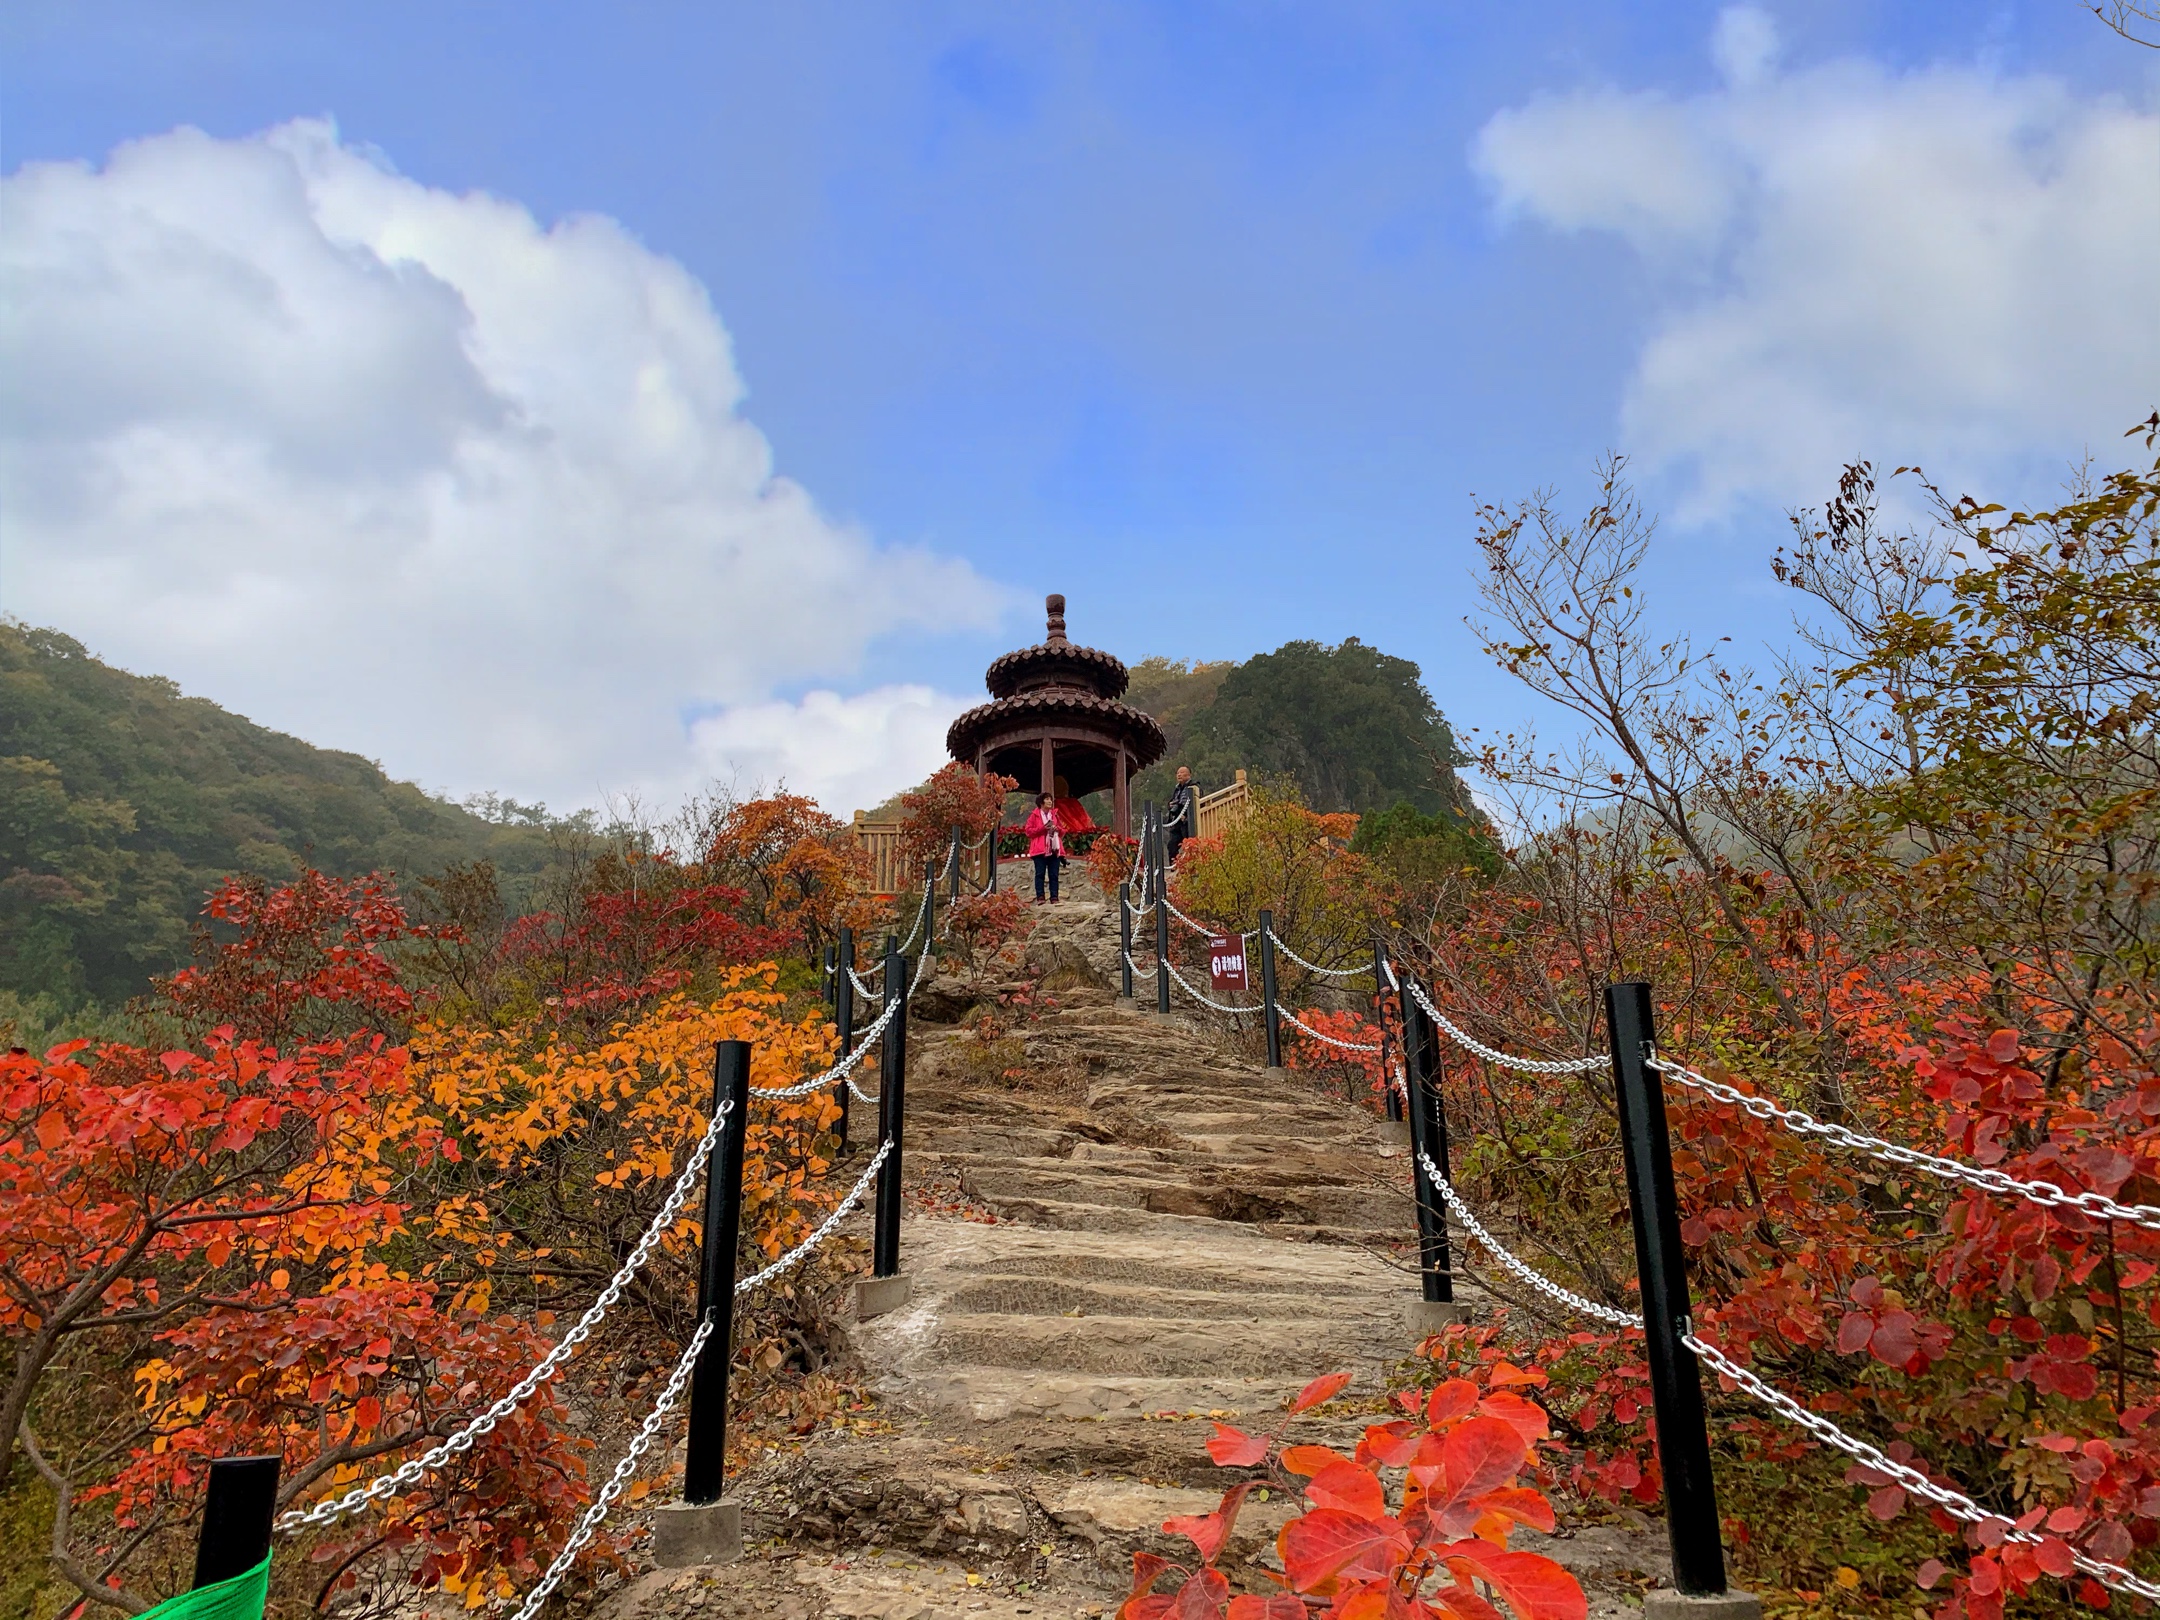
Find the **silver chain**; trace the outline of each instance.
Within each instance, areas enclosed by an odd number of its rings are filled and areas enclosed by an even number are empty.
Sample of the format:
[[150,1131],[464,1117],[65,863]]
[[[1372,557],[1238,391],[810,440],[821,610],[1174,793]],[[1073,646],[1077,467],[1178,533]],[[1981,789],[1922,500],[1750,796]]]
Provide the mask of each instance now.
[[848,1055],[823,1072],[791,1086],[782,1088],[751,1088],[751,1096],[775,1099],[799,1097],[846,1079],[850,1072],[863,1061],[879,1036],[898,1010],[897,1005],[887,1008],[871,1025],[856,1034],[857,1045]]
[[1597,1303],[1569,1290],[1547,1278],[1506,1249],[1470,1211],[1421,1146],[1416,1155],[1428,1182],[1439,1192],[1463,1227],[1502,1265],[1527,1284],[1570,1311],[1617,1328],[1641,1330],[1641,1320],[1629,1313]]
[[815,1250],[857,1205],[891,1151],[891,1141],[883,1142],[848,1195],[804,1241],[751,1277],[737,1281],[733,1292],[738,1296],[749,1293],[790,1269]]
[[1501,1052],[1478,1041],[1436,1009],[1422,987],[1414,979],[1407,983],[1411,994],[1428,1016],[1460,1045],[1491,1062],[1526,1072],[1549,1074],[1581,1073],[1608,1066],[1611,1060],[1608,1056],[1595,1055],[1569,1060],[1532,1059]]
[[1326,1034],[1306,1024],[1287,1008],[1278,1005],[1278,1014],[1307,1035],[1329,1046],[1348,1051],[1377,1053],[1383,1050],[1384,1043],[1362,1043],[1345,1041]]
[[1164,965],[1167,969],[1170,977],[1193,999],[1208,1007],[1221,1012],[1233,1014],[1246,1014],[1263,1011],[1264,1003],[1248,1007],[1232,1006],[1217,1002],[1198,991],[1184,979],[1173,963],[1165,961]]
[[1293,950],[1270,928],[1267,934],[1274,946],[1292,961],[1310,972],[1329,977],[1343,978],[1357,976],[1372,971],[1367,967],[1341,969],[1325,968],[1309,961]]
[[1649,1066],[1691,1088],[1738,1107],[1756,1117],[1895,1165],[1918,1170],[1944,1180],[1964,1183],[1995,1194],[2020,1197],[2046,1208],[2066,1208],[2097,1218],[2124,1220],[2150,1230],[2160,1230],[2160,1206],[2121,1204],[2099,1192],[2072,1192],[2047,1181],[2023,1181],[1998,1170],[1980,1168],[1861,1134],[1837,1124],[1821,1121],[1802,1111],[1786,1109],[1767,1098],[1748,1094],[1657,1055],[1653,1049],[1647,1059]]
[[[1941,1507],[1971,1525],[2001,1527],[2003,1539],[2033,1545],[2044,1540],[2040,1535],[2018,1529],[2012,1520],[1983,1509],[1969,1497],[1934,1482],[1917,1470],[1893,1460],[1879,1449],[1844,1432],[1838,1426],[1794,1400],[1690,1331],[1682,1335],[1682,1342],[1723,1377],[1823,1443],[1844,1452],[1885,1475],[1912,1494]],[[2142,1579],[2120,1566],[2092,1558],[2071,1548],[2076,1567],[2111,1589],[2160,1602],[2160,1586]]]
[[373,1481],[305,1510],[290,1510],[278,1518],[275,1528],[284,1532],[329,1523],[371,1502],[391,1496],[469,1450],[526,1400],[585,1342],[650,1256],[670,1227],[707,1161],[733,1105],[731,1099],[723,1101],[640,1240],[595,1301],[564,1336],[512,1389],[449,1438]]
[[1205,937],[1214,938],[1215,930],[1201,924],[1188,917],[1171,902],[1166,894],[1162,897],[1161,902],[1170,915],[1194,932]]
[[703,1347],[716,1325],[710,1314],[699,1325],[656,1402],[611,1475],[559,1553],[517,1611],[514,1620],[530,1620],[561,1581],[578,1554],[589,1543],[612,1506],[625,1489],[642,1455],[651,1445],[668,1413],[679,1399]]
[[[651,1445],[665,1419],[682,1394],[701,1351],[716,1325],[709,1314],[693,1335],[656,1402],[608,1480],[541,1579],[522,1603],[513,1620],[529,1620],[560,1582],[580,1552],[588,1544],[635,1472],[636,1464]],[[790,1269],[818,1247],[856,1206],[890,1152],[890,1142],[883,1143],[848,1196],[805,1241],[753,1276],[736,1282],[733,1292],[740,1297]]]

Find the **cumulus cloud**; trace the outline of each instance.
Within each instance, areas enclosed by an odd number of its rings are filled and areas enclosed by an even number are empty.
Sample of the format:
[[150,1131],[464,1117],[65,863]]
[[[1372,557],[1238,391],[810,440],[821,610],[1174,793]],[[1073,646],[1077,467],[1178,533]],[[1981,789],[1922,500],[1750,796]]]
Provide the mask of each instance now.
[[[392,771],[453,790],[501,789],[580,804],[614,789],[679,792],[712,760],[712,738],[764,749],[798,788],[840,798],[905,785],[841,761],[864,738],[866,721],[938,707],[927,692],[770,703],[782,685],[844,679],[880,634],[993,623],[1001,594],[959,561],[876,544],[775,471],[769,442],[746,418],[728,334],[698,281],[605,217],[581,216],[544,227],[514,201],[436,190],[401,176],[320,121],[299,121],[241,140],[183,129],[118,148],[104,165],[28,164],[0,184],[0,607],[67,630],[123,665],[162,673],[268,724],[380,757]],[[916,774],[918,749],[881,735],[876,758]]]
[[2017,461],[2060,461],[2107,446],[2154,406],[2160,344],[2152,287],[2160,253],[2160,116],[2109,97],[2080,97],[2049,77],[2004,77],[1953,64],[1896,74],[1863,59],[1781,68],[1776,28],[1760,9],[1739,5],[1721,15],[1710,43],[1723,85],[1685,100],[1602,88],[1542,97],[1492,117],[1470,154],[1504,218],[1623,236],[1655,274],[1661,302],[1622,401],[1622,440],[1652,465],[1679,469],[1692,491],[1686,515],[1711,517],[1742,497],[1817,501],[1843,462],[1856,457],[1927,461],[1935,471],[1979,477]]
[[943,738],[952,718],[976,700],[949,696],[920,685],[893,685],[846,697],[830,691],[813,691],[799,700],[737,705],[693,724],[692,747],[705,775],[747,790],[784,784],[797,791],[809,791],[827,806],[868,807],[929,775],[947,760]]

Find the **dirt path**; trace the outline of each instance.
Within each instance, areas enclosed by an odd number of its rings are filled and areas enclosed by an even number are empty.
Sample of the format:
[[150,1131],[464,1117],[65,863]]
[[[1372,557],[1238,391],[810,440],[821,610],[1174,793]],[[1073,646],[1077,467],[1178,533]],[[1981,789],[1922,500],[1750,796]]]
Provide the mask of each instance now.
[[[1124,1593],[1135,1547],[1190,1551],[1157,1528],[1170,1515],[1208,1511],[1238,1473],[1216,1470],[1202,1449],[1215,1417],[1270,1428],[1286,1396],[1318,1373],[1348,1369],[1372,1396],[1417,1345],[1409,1168],[1402,1138],[1361,1109],[1321,1097],[1297,1074],[1269,1073],[1194,1018],[1116,1006],[1116,913],[1082,878],[1040,921],[1027,950],[1041,1015],[1001,1033],[958,1023],[971,997],[953,975],[926,985],[910,1043],[907,1171],[919,1205],[901,1228],[909,1302],[854,1329],[855,1348],[885,1403],[886,1433],[820,1436],[804,1453],[753,1468],[740,1483],[751,1557],[726,1569],[648,1575],[610,1605],[613,1620],[656,1614],[971,1620],[1107,1614]],[[1585,1576],[1644,1568],[1657,1545],[1601,1528],[1556,1544]],[[1249,1505],[1232,1553],[1267,1566],[1286,1502]],[[1467,1286],[1461,1296],[1475,1318],[1489,1303]]]

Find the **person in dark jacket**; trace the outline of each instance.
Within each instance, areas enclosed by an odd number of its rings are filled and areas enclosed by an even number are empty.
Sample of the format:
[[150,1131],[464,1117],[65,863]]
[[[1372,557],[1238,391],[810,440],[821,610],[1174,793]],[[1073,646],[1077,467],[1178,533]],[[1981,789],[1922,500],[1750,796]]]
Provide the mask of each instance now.
[[1170,864],[1175,864],[1182,842],[1197,833],[1197,794],[1189,767],[1179,766],[1176,773],[1176,784],[1165,811],[1166,859]]

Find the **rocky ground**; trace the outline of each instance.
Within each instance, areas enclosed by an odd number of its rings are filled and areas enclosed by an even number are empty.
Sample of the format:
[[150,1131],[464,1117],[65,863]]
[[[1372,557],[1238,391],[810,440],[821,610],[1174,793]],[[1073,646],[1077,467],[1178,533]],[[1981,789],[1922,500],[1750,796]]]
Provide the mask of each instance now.
[[[1067,901],[1044,911],[1027,953],[1036,1015],[1000,1027],[969,1018],[973,981],[950,972],[924,986],[909,1050],[907,1166],[915,1208],[902,1227],[908,1302],[853,1328],[853,1348],[883,1402],[882,1422],[823,1434],[802,1451],[749,1469],[739,1484],[749,1553],[741,1564],[644,1574],[607,1601],[609,1620],[705,1612],[744,1619],[1089,1617],[1115,1611],[1138,1547],[1178,1557],[1190,1544],[1159,1533],[1165,1517],[1209,1511],[1236,1473],[1216,1469],[1202,1449],[1215,1418],[1272,1429],[1286,1396],[1316,1374],[1347,1369],[1375,1402],[1418,1343],[1409,1171],[1403,1138],[1363,1109],[1320,1096],[1300,1075],[1268,1072],[1212,1021],[1116,1004],[1116,916],[1074,867]],[[1662,1535],[1643,1522],[1565,1526],[1544,1549],[1578,1570],[1600,1611],[1616,1614],[1662,1566]],[[1257,1580],[1289,1502],[1250,1503],[1225,1566]],[[1364,1417],[1299,1422],[1303,1439],[1352,1437]],[[1460,1293],[1473,1318],[1489,1303],[1467,1286]]]

